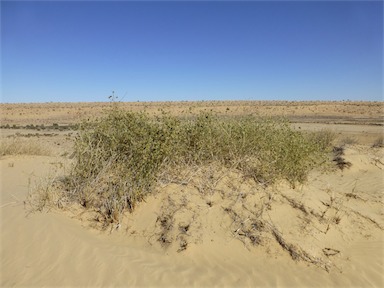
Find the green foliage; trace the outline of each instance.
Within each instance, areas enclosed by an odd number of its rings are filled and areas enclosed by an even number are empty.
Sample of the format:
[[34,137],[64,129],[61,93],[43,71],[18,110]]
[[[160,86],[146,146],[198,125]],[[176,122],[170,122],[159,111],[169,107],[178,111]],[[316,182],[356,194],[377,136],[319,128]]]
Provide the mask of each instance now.
[[275,120],[270,118],[242,117],[221,118],[211,113],[202,113],[192,118],[186,119],[177,118],[164,113],[160,116],[153,118],[144,113],[123,112],[114,105],[104,118],[81,124],[75,147],[75,164],[71,174],[66,183],[68,194],[76,201],[87,207],[92,207],[101,214],[106,222],[115,222],[124,210],[133,210],[138,201],[143,200],[146,194],[152,192],[158,176],[162,169],[175,169],[187,165],[195,166],[215,162],[227,167],[237,169],[246,176],[266,185],[272,184],[279,179],[287,179],[293,186],[298,182],[303,182],[306,178],[308,171],[315,166],[324,155],[330,139],[324,136],[306,135],[291,129],[289,123],[282,119]]

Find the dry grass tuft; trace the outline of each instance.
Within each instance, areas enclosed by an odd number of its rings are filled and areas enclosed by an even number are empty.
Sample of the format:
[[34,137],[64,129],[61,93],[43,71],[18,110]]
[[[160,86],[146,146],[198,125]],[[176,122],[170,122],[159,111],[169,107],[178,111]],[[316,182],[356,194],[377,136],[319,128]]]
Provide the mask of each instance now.
[[51,155],[51,151],[47,148],[37,141],[23,139],[17,138],[6,138],[0,140],[0,156],[13,155],[36,155],[47,156]]

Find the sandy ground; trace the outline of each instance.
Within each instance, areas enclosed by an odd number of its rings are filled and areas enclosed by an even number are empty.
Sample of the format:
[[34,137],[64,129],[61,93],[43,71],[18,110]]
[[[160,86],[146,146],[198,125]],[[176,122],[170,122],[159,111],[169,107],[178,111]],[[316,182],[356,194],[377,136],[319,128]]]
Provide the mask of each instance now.
[[[200,111],[211,111],[220,115],[242,115],[246,114],[283,116],[289,118],[292,122],[299,123],[320,123],[339,124],[344,123],[359,124],[384,124],[384,102],[296,102],[274,101],[212,101],[190,102],[124,102],[118,103],[119,107],[126,110],[137,111],[145,111],[151,115],[159,114],[163,111],[176,115],[187,115],[190,113],[197,113]],[[0,103],[0,123],[3,125],[17,126],[24,125],[51,125],[55,123],[61,125],[66,125],[78,122],[85,119],[101,116],[105,110],[111,108],[111,103],[99,102],[91,103],[44,103],[22,104],[8,104]]]
[[[120,225],[103,231],[95,229],[90,214],[82,213],[80,209],[63,210],[49,209],[42,212],[30,213],[25,201],[28,194],[40,184],[46,184],[52,177],[65,174],[70,164],[71,147],[75,132],[71,131],[14,129],[1,129],[2,139],[16,137],[39,142],[51,149],[51,156],[4,156],[0,158],[1,268],[0,287],[50,287],[54,286],[79,287],[143,286],[250,287],[384,287],[384,176],[384,148],[371,148],[372,142],[382,134],[382,103],[377,110],[359,114],[361,106],[351,105],[354,112],[339,118],[331,117],[329,110],[320,105],[316,121],[312,114],[299,116],[312,119],[312,123],[303,121],[294,123],[296,129],[313,130],[331,127],[339,136],[338,141],[352,136],[355,143],[346,145],[344,158],[352,164],[350,168],[325,173],[313,170],[307,183],[293,189],[283,182],[271,187],[263,188],[235,174],[209,167],[196,170],[194,180],[182,184],[173,179],[163,179],[157,192],[138,206],[134,213],[126,215]],[[9,123],[2,120],[2,125],[15,123],[22,125],[49,123],[51,115],[40,123],[21,120],[8,114]],[[256,234],[249,234],[250,227],[258,227]],[[59,124],[73,123],[70,116]],[[342,102],[334,106],[348,110]],[[294,107],[288,106],[280,110],[293,111]],[[302,104],[309,109],[316,106]],[[324,111],[328,111],[329,117],[323,116]],[[228,107],[224,101],[222,107]]]

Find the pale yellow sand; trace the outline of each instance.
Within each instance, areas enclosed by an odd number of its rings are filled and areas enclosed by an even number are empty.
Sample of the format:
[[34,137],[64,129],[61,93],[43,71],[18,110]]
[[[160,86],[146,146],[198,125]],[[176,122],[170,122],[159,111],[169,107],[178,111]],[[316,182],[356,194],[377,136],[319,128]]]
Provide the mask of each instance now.
[[[200,204],[201,198],[188,184],[183,192],[176,184],[164,185],[163,190],[140,205],[136,211],[125,220],[132,225],[111,232],[101,232],[91,229],[85,217],[73,217],[73,213],[58,211],[46,211],[27,215],[23,202],[30,187],[43,176],[56,173],[58,162],[66,162],[65,158],[37,156],[7,156],[0,159],[1,187],[1,275],[0,287],[23,286],[31,287],[74,286],[105,287],[120,286],[165,286],[256,287],[384,287],[383,240],[384,214],[383,194],[384,190],[383,173],[384,165],[383,148],[373,149],[366,146],[353,146],[346,149],[345,158],[352,163],[351,168],[324,175],[312,173],[308,183],[293,190],[285,184],[278,185],[271,192],[274,198],[271,208],[266,214],[288,241],[332,264],[329,273],[319,267],[302,261],[295,261],[266,233],[263,245],[249,247],[232,234],[229,228],[233,224],[221,207],[230,204],[230,199],[221,200],[217,193],[212,194],[212,207]],[[187,249],[179,253],[173,244],[165,250],[149,237],[156,227],[155,219],[161,211],[160,206],[165,204],[168,194],[176,201],[186,195],[191,211],[200,212],[195,221],[201,225],[192,231]],[[340,220],[338,224],[333,223],[328,231],[324,233],[327,225],[291,206],[282,195],[301,203],[315,212],[324,211],[325,206],[319,201],[327,202],[332,195],[338,204]],[[259,191],[248,191],[246,182],[242,188],[250,201],[257,199]],[[322,251],[325,247],[341,251],[337,255],[326,257]],[[175,215],[175,221],[189,220],[187,213]],[[225,178],[217,188],[225,183]],[[335,209],[328,213],[337,213]],[[303,223],[309,224],[302,228]]]

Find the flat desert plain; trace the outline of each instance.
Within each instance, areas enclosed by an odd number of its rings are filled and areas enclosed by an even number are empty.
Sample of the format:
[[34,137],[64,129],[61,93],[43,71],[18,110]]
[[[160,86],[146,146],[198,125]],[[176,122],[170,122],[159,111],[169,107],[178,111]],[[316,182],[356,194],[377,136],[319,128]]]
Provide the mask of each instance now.
[[[30,192],[49,187],[54,178],[66,175],[72,162],[73,144],[77,133],[72,126],[85,119],[101,117],[111,103],[70,103],[0,104],[1,136],[0,166],[1,260],[0,287],[50,287],[55,286],[76,287],[130,287],[134,286],[199,287],[384,287],[384,174],[384,150],[382,142],[384,123],[384,102],[299,102],[259,101],[207,101],[203,102],[119,103],[122,109],[137,111],[146,110],[151,116],[165,111],[175,115],[187,115],[207,111],[229,116],[243,115],[280,116],[288,118],[293,128],[304,131],[331,130],[336,134],[335,146],[344,148],[344,159],[351,164],[343,169],[315,170],[311,172],[306,182],[294,188],[282,181],[266,188],[233,172],[217,170],[212,167],[198,167],[187,183],[171,182],[161,183],[156,191],[139,204],[132,213],[127,213],[118,225],[113,225],[103,230],[99,229],[91,215],[79,207],[56,208],[48,206],[42,212],[30,210],[27,199]],[[18,151],[18,145],[30,148]],[[262,217],[254,212],[263,210]]]

